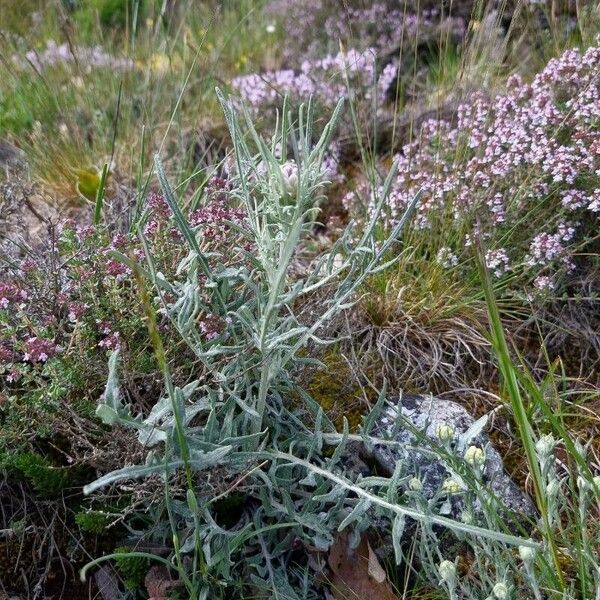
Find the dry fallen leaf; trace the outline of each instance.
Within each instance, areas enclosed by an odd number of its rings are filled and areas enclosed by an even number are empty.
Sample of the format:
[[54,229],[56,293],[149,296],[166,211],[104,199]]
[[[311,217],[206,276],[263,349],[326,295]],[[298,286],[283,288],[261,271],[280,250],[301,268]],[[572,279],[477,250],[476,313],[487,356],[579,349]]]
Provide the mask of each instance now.
[[377,583],[381,583],[385,582],[386,578],[386,574],[379,561],[375,553],[372,549],[369,543],[367,541],[368,551],[368,573]]
[[170,592],[180,584],[180,580],[173,580],[167,568],[163,566],[152,566],[145,577],[145,584],[149,600],[167,600],[169,592]]
[[347,533],[340,533],[329,551],[329,563],[332,573],[330,585],[335,600],[356,600],[360,599],[377,600],[398,600],[398,596],[393,591],[385,572],[365,536],[362,537],[359,545],[355,550],[349,547]]

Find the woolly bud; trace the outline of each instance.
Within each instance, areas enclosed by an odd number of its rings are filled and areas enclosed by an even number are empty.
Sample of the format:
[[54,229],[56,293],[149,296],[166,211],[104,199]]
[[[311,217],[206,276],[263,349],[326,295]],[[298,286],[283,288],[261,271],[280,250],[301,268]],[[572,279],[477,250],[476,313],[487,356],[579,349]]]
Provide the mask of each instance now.
[[545,457],[549,456],[552,452],[555,445],[555,441],[552,435],[542,435],[535,445],[537,451],[540,456]]
[[454,438],[455,432],[455,427],[448,425],[440,425],[437,429],[437,434],[438,438],[442,441],[450,441]]
[[493,597],[499,600],[508,600],[509,594],[507,586],[503,582],[499,582],[494,585],[492,591]]
[[413,491],[420,492],[422,489],[422,483],[420,479],[416,477],[413,477],[409,480],[408,485],[409,489]]
[[472,466],[477,467],[482,466],[485,462],[485,454],[484,450],[476,446],[470,446],[467,450],[464,457],[466,462]]
[[456,584],[456,576],[457,572],[454,563],[448,560],[444,560],[438,565],[438,570],[441,578],[450,588],[454,588]]
[[525,564],[527,566],[531,564],[535,558],[536,554],[536,549],[529,546],[519,546],[519,555]]
[[546,493],[548,497],[554,498],[557,496],[560,488],[559,483],[557,479],[554,479],[550,480],[546,487]]
[[459,482],[452,478],[447,478],[444,482],[442,486],[443,491],[449,494],[455,494],[459,493],[464,490]]

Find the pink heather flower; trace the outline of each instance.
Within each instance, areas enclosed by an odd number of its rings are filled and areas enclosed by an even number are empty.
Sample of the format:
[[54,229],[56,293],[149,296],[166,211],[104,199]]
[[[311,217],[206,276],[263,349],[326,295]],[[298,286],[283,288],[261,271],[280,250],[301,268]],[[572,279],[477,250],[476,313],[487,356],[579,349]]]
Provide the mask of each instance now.
[[382,71],[379,77],[378,82],[378,91],[381,96],[385,96],[388,91],[397,78],[398,67],[395,61],[394,61],[387,64]]
[[10,371],[8,375],[6,375],[6,381],[10,383],[13,383],[19,380],[22,376],[21,372],[15,368]]
[[87,225],[83,225],[81,226],[77,226],[75,231],[77,239],[80,243],[84,243],[95,236],[96,232],[95,226]]
[[108,350],[117,350],[121,348],[120,339],[120,332],[112,330],[112,326],[108,321],[96,320],[97,327],[100,333],[105,336],[98,344],[98,347]]
[[148,197],[148,204],[150,211],[155,219],[164,220],[168,219],[172,216],[172,212],[163,194],[154,192],[151,192]]
[[587,207],[587,209],[593,212],[600,212],[600,188],[596,188],[592,194],[590,203]]
[[208,340],[212,340],[219,336],[223,328],[223,322],[221,318],[215,315],[206,315],[199,323],[200,330],[205,336]]
[[338,144],[332,143],[323,158],[321,166],[321,176],[324,181],[335,183],[343,182],[345,178],[339,167],[341,150]]
[[111,332],[110,334],[98,343],[98,346],[107,350],[117,350],[121,348],[120,339],[120,332]]
[[[45,49],[40,51],[30,50],[24,54],[24,59],[40,72],[46,67],[61,65],[65,66],[77,62],[88,67],[103,68],[114,70],[131,70],[134,66],[134,61],[129,58],[116,57],[104,51],[100,46],[88,47],[83,46],[73,47],[66,43],[58,44],[53,40],[47,40]],[[13,56],[13,62],[18,66],[24,66],[21,56]]]
[[105,335],[108,335],[112,333],[112,328],[110,324],[106,321],[104,321],[97,319],[96,322],[99,332]]
[[544,275],[540,275],[534,280],[533,285],[535,288],[543,292],[548,292],[554,290],[555,284],[552,278]]
[[497,192],[488,202],[488,206],[490,211],[493,215],[493,221],[497,223],[503,223],[505,220],[505,212],[503,195]]
[[117,250],[122,250],[127,248],[129,241],[127,236],[121,233],[116,233],[118,234],[114,235],[111,241],[111,248]]
[[541,265],[545,265],[555,260],[560,259],[565,260],[565,247],[562,242],[568,242],[573,238],[575,231],[574,227],[563,223],[559,223],[556,234],[542,233],[535,236],[531,243],[529,257],[526,263],[530,266]]
[[206,206],[193,212],[190,216],[190,222],[193,227],[202,227],[202,234],[204,239],[217,242],[222,242],[227,240],[227,236],[229,229],[229,222],[239,224],[243,221],[244,215],[243,210],[237,209],[229,208],[223,200],[215,199]]
[[54,342],[46,339],[35,337],[31,337],[26,340],[25,345],[25,351],[23,355],[23,360],[34,363],[41,362],[45,362],[57,353],[59,349]]
[[13,351],[9,348],[2,344],[0,344],[0,364],[7,364],[12,362],[14,355]]
[[505,250],[503,249],[496,250],[486,251],[485,260],[487,267],[491,270],[495,277],[499,278],[509,270],[509,260]]
[[[476,215],[480,226],[469,235],[491,236],[500,226],[505,231],[517,225],[529,239],[530,250],[527,257],[515,257],[519,262],[524,258],[532,266],[543,266],[558,258],[566,268],[571,268],[570,247],[579,227],[577,223],[559,224],[561,212],[577,213],[586,209],[595,215],[600,214],[600,187],[591,193],[583,187],[600,175],[600,137],[595,126],[600,109],[600,83],[597,67],[600,62],[600,41],[597,46],[583,51],[574,49],[553,60],[528,84],[516,76],[509,79],[505,93],[494,97],[474,93],[468,103],[458,107],[456,120],[451,122],[431,120],[424,123],[412,142],[406,144],[397,154],[398,173],[388,196],[386,218],[389,225],[394,225],[418,190],[423,194],[414,219],[415,228],[424,229],[440,222],[436,217],[450,212],[458,223],[472,222]],[[552,211],[557,203],[556,220],[550,220],[547,232],[534,229],[519,217],[543,203]],[[363,194],[359,188],[357,195],[365,199],[371,216],[377,208],[368,190]],[[505,256],[498,255],[495,269],[502,273],[506,267]],[[353,193],[344,197],[344,205],[352,210]],[[455,157],[460,155],[466,158],[457,165]],[[568,136],[557,136],[558,131],[568,131]],[[522,184],[525,176],[529,183],[526,190]]]
[[227,198],[228,181],[222,177],[214,176],[206,183],[204,190],[207,195],[213,200],[221,202],[225,202]]
[[21,264],[20,267],[22,272],[26,274],[35,271],[38,267],[34,260],[29,259],[25,259]]
[[115,277],[117,281],[122,281],[125,277],[131,273],[131,270],[124,264],[119,261],[112,259],[108,259],[105,264],[105,268],[108,275]]
[[457,256],[453,253],[449,247],[441,247],[436,256],[436,260],[442,267],[447,268],[451,268],[457,265],[459,261]]
[[563,191],[562,195],[561,204],[566,208],[570,210],[576,210],[584,206],[587,200],[585,193],[579,190],[570,190]]
[[145,226],[143,232],[145,236],[150,237],[154,237],[157,233],[159,229],[159,223],[156,219],[151,219]]
[[183,236],[180,230],[176,227],[172,227],[169,231],[171,237],[174,241],[178,242],[182,242],[183,240]]
[[28,295],[26,291],[11,283],[0,283],[0,308],[5,309],[12,303],[20,303],[28,298]]
[[68,315],[69,321],[74,322],[78,321],[83,315],[87,311],[88,305],[84,303],[78,302],[71,302],[68,307]]

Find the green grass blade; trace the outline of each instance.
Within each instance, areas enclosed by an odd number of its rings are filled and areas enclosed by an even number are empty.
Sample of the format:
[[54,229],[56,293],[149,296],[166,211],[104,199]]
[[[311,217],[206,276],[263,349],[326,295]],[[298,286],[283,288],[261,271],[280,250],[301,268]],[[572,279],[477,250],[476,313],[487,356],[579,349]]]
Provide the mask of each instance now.
[[543,532],[553,558],[558,583],[562,592],[564,588],[564,579],[553,534],[549,526],[548,507],[545,488],[540,467],[538,462],[533,429],[527,417],[527,413],[518,382],[518,372],[511,358],[494,293],[491,278],[485,262],[483,249],[479,240],[477,255],[477,260],[482,284],[490,321],[492,343],[498,360],[500,372],[509,397],[520,440],[523,447],[534,486],[536,502],[543,520],[546,525]]
[[101,220],[105,194],[105,190],[107,177],[108,173],[108,164],[104,163],[99,185],[96,194],[94,215],[93,222],[95,226],[99,225]]

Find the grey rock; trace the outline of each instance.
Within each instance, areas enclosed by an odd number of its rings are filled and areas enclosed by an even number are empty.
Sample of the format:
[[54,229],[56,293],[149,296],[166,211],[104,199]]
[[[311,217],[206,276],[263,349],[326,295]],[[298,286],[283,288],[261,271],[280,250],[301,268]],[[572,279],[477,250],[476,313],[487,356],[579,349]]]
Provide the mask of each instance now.
[[[399,459],[405,462],[405,470],[421,480],[423,497],[430,499],[440,492],[445,480],[453,476],[452,464],[458,463],[470,446],[481,448],[485,453],[484,463],[481,468],[483,482],[508,511],[527,516],[535,516],[536,510],[529,496],[517,486],[505,472],[501,456],[483,430],[485,424],[483,420],[477,422],[464,407],[454,401],[424,396],[405,396],[394,404],[388,404],[376,421],[370,434],[373,437],[395,441],[395,445],[376,444],[372,451],[372,459],[381,473],[389,475],[393,473]],[[430,450],[444,446],[438,435],[442,426],[448,428],[445,433],[454,432],[441,454],[447,453],[445,459],[440,456],[440,452]],[[457,494],[451,504],[451,518],[459,518],[464,506],[461,495]],[[481,509],[477,500],[472,508],[477,512]]]
[[15,146],[6,140],[0,139],[0,168],[3,170],[8,171],[19,168],[24,166],[25,162],[25,157],[23,152]]

